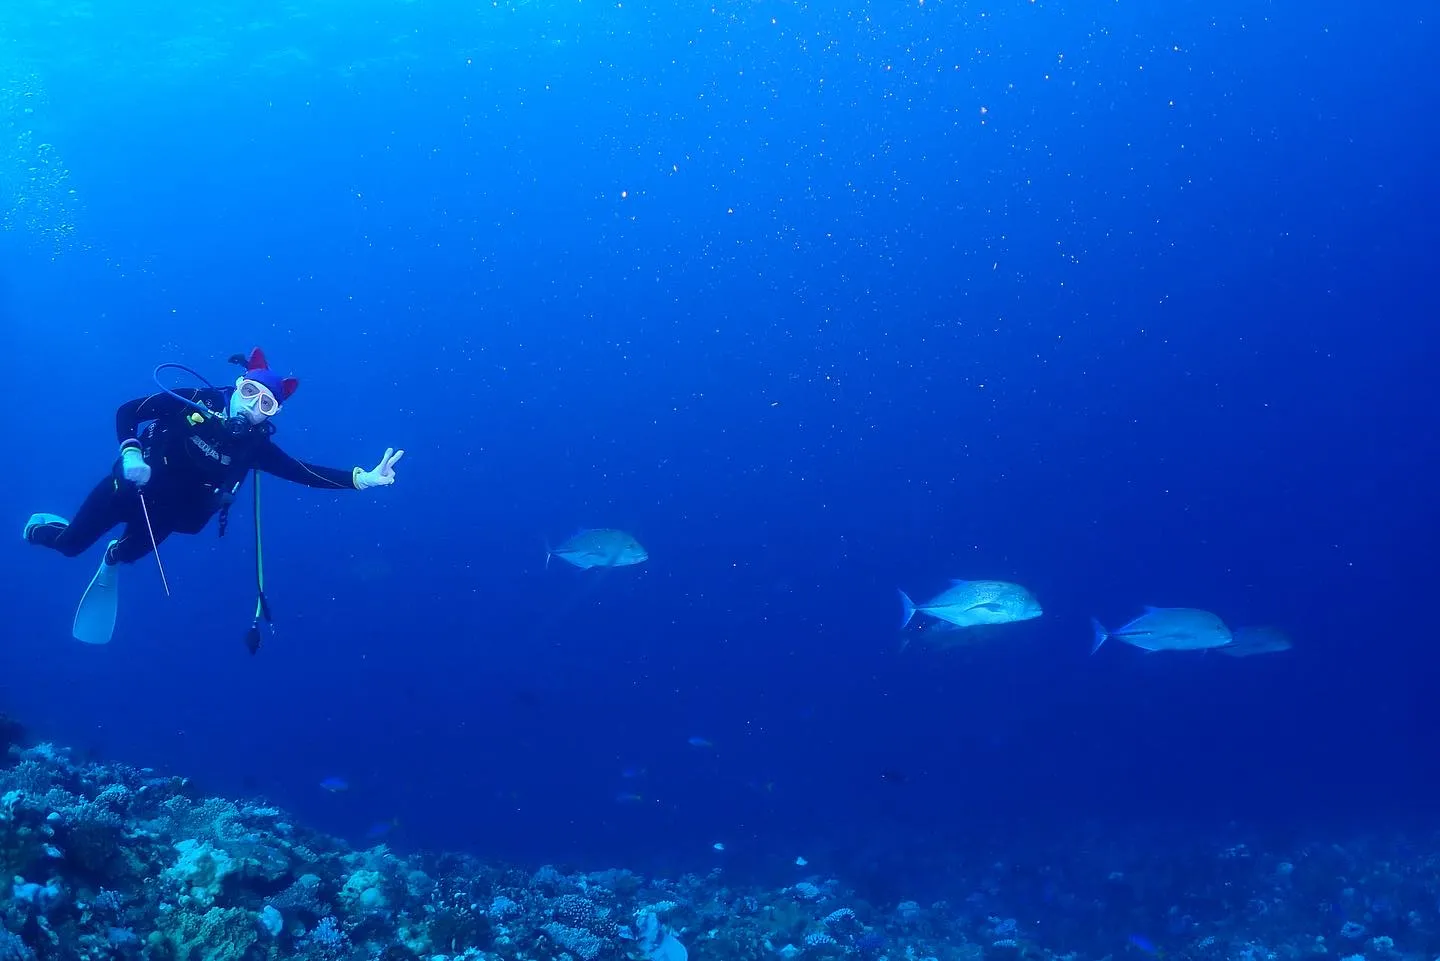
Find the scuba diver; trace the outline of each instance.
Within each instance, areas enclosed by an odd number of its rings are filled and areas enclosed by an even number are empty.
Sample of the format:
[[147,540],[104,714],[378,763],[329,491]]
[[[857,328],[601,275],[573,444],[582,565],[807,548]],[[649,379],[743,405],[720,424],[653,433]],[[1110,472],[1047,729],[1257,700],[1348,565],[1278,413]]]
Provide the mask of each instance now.
[[[216,387],[182,364],[161,364],[156,373],[160,392],[122,404],[115,417],[120,456],[110,472],[88,495],[71,521],[46,512],[32,515],[24,528],[25,540],[75,558],[117,525],[125,525],[120,537],[111,540],[75,615],[73,635],[91,645],[109,643],[115,625],[119,564],[135,562],[154,551],[172,533],[196,534],[218,513],[220,535],[225,533],[230,505],[249,472],[255,470],[313,488],[332,490],[361,490],[392,485],[403,450],[388,449],[375,468],[345,470],[314,465],[294,459],[273,442],[273,420],[298,387],[296,378],[277,376],[259,348],[229,359],[245,369],[232,387]],[[260,550],[258,473],[254,484],[258,597],[255,618],[246,640],[253,654],[260,644],[259,618],[269,620]],[[205,387],[172,390],[159,383],[159,372],[170,367],[200,378]]]

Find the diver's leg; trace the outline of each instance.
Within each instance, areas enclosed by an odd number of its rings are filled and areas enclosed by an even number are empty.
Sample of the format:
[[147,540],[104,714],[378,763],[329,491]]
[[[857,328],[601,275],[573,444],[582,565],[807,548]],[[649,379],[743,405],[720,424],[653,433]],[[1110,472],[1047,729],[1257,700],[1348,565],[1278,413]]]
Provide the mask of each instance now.
[[25,539],[31,543],[56,550],[68,557],[75,557],[87,550],[112,528],[126,519],[121,493],[114,478],[107,476],[95,486],[82,504],[73,521],[68,522],[56,515],[42,514],[33,515],[25,528]]
[[199,528],[187,526],[188,519],[198,507],[206,505],[211,494],[208,488],[188,489],[184,487],[167,486],[162,489],[151,486],[141,489],[140,496],[135,497],[125,515],[126,525],[121,535],[106,552],[112,563],[133,563],[149,554],[172,534],[193,532]]
[[106,554],[106,562],[110,564],[132,563],[151,553],[155,546],[164,541],[171,532],[165,527],[153,527],[153,543],[151,530],[142,519],[139,523],[132,521],[126,525],[120,537],[111,543]]

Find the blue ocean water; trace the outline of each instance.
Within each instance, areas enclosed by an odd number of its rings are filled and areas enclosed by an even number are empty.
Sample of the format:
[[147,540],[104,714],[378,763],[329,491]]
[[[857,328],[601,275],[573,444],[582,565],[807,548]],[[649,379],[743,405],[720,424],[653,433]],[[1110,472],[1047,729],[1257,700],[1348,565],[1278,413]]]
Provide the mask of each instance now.
[[[213,793],[271,798],[318,828],[356,839],[392,820],[391,844],[517,860],[785,879],[798,855],[881,899],[944,890],[951,864],[1121,831],[1205,835],[1239,824],[1281,834],[1316,825],[1350,834],[1433,820],[1437,778],[1434,629],[1437,350],[1434,16],[1427,6],[1317,3],[530,3],[424,3],[10,4],[0,15],[0,199],[6,205],[1,299],[11,440],[0,503],[10,523],[0,707],[43,737],[190,777]],[[243,647],[254,599],[252,510],[243,497],[223,541],[211,530],[161,545],[170,597],[149,560],[126,570],[116,639],[104,648],[74,643],[69,623],[99,552],[71,561],[22,543],[31,511],[71,512],[115,458],[113,410],[152,389],[155,364],[183,362],[224,383],[229,355],[258,346],[303,384],[275,422],[284,449],[319,465],[372,467],[388,446],[407,450],[393,488],[332,494],[262,480],[265,571],[276,630],[254,658]],[[1044,617],[959,651],[900,644],[898,588],[932,594],[954,577],[1024,583],[1044,603]],[[1119,625],[1148,605],[1205,607],[1232,624],[1278,624],[1295,638],[1292,652],[1244,659],[1091,647],[1089,617]],[[545,546],[587,526],[630,530],[650,551],[645,565],[600,572],[546,563]]]

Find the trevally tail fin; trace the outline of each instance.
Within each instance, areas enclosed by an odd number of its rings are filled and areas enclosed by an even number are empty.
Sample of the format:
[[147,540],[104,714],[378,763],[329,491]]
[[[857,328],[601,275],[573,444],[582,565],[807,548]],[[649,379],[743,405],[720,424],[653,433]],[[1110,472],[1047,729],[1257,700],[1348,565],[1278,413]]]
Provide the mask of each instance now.
[[908,625],[916,612],[916,608],[913,602],[903,590],[899,590],[899,594],[903,607],[903,618],[900,630],[904,630]]
[[1109,636],[1109,632],[1101,624],[1098,620],[1092,617],[1091,623],[1093,634],[1093,641],[1090,653],[1093,655],[1102,645]]

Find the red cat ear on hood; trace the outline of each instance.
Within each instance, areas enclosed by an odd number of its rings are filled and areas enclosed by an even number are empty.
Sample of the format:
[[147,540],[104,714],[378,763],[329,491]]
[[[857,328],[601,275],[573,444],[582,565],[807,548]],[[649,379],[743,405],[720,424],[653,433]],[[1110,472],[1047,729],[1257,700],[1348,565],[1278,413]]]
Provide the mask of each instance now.
[[289,398],[299,386],[299,382],[298,378],[292,377],[287,377],[282,380],[281,396],[279,399],[283,402],[289,399]]
[[261,348],[257,346],[253,348],[247,358],[246,365],[248,370],[255,370],[269,367],[267,359]]

